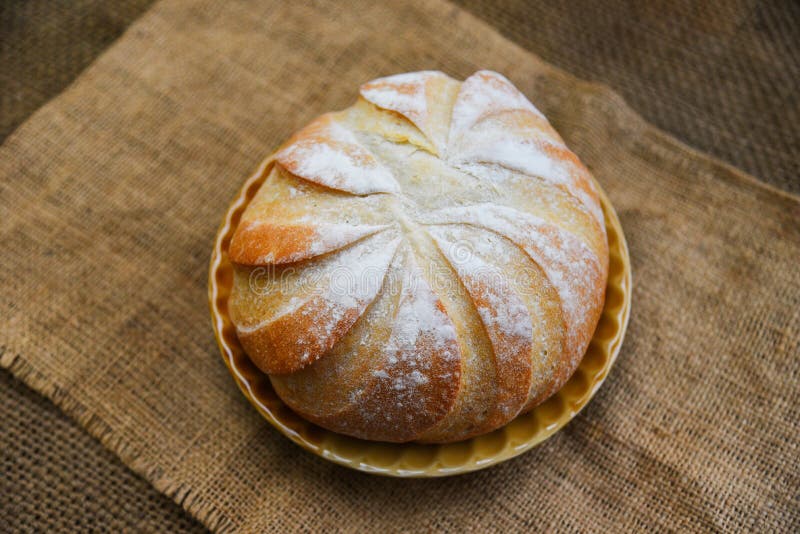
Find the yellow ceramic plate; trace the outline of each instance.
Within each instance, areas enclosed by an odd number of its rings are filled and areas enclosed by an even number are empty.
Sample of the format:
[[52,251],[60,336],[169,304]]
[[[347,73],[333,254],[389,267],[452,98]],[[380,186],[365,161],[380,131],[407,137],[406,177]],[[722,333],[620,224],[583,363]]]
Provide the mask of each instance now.
[[227,301],[232,287],[233,269],[228,257],[228,248],[233,233],[244,210],[266,177],[269,163],[265,162],[254,176],[248,180],[228,211],[217,236],[209,273],[209,300],[215,334],[224,360],[239,387],[248,399],[268,421],[290,439],[305,449],[333,462],[365,472],[398,477],[429,477],[453,475],[482,469],[517,456],[541,443],[567,424],[589,401],[602,384],[619,352],[629,317],[631,294],[631,274],[628,250],[617,215],[604,193],[600,192],[607,228],[610,253],[610,269],[604,309],[593,338],[579,367],[562,389],[544,403],[493,432],[465,441],[442,445],[396,444],[366,441],[341,435],[321,428],[297,416],[276,395],[267,376],[258,370],[243,351],[227,313]]

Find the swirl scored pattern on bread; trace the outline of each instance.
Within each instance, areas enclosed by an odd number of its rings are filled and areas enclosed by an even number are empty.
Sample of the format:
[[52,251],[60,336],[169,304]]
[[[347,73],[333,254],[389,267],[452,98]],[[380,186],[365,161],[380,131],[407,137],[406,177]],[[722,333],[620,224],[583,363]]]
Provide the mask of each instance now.
[[366,439],[388,441],[454,442],[494,430],[554,394],[574,372],[590,341],[603,306],[608,269],[608,248],[602,211],[593,178],[544,117],[504,76],[483,70],[460,82],[439,72],[425,71],[382,78],[362,85],[358,101],[348,109],[319,117],[292,137],[269,160],[266,179],[244,213],[232,239],[229,254],[236,270],[229,311],[242,345],[253,362],[268,375],[279,397],[298,414],[329,430]]

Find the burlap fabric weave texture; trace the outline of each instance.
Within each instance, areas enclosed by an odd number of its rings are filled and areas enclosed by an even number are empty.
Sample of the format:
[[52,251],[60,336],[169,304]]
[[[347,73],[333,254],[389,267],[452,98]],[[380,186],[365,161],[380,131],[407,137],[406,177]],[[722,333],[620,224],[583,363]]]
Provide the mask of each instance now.
[[[744,175],[689,150],[645,124],[614,94],[555,70],[448,4],[371,5],[193,4],[166,1],[156,5],[70,88],[11,136],[0,151],[2,230],[2,364],[80,421],[131,466],[212,528],[390,528],[636,527],[798,529],[796,445],[800,216],[797,199],[762,187]],[[218,357],[210,333],[205,302],[206,264],[214,231],[229,198],[268,150],[312,116],[349,104],[359,82],[385,73],[439,67],[460,78],[483,66],[505,72],[548,116],[603,184],[618,209],[631,247],[635,280],[634,308],[629,334],[616,370],[586,412],[544,447],[500,467],[452,480],[404,481],[377,479],[340,469],[299,451],[264,424],[237,392]]]

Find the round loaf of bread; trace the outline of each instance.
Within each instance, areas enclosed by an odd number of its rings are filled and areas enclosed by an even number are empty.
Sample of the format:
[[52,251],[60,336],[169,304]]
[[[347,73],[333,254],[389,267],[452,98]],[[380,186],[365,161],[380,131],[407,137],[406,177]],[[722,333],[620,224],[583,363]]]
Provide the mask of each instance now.
[[357,103],[345,110],[320,116],[288,140],[268,161],[266,179],[242,215],[228,249],[236,271],[228,310],[242,345],[253,362],[268,375],[278,395],[293,411],[326,429],[364,439],[397,442],[452,442],[492,431],[554,394],[575,370],[592,337],[603,306],[608,272],[608,248],[603,214],[593,178],[544,117],[503,75],[481,70],[461,83],[440,72],[426,71],[381,78],[362,85]]

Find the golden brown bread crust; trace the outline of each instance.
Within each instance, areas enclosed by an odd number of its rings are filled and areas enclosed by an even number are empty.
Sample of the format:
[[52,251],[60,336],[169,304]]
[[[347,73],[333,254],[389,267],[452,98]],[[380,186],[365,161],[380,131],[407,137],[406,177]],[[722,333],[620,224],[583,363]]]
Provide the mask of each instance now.
[[608,251],[602,212],[592,177],[538,110],[510,82],[497,73],[482,70],[461,83],[436,71],[386,77],[363,85],[360,99],[350,108],[318,118],[287,141],[272,157],[268,177],[243,215],[229,247],[236,269],[229,310],[243,346],[256,365],[269,375],[278,395],[297,413],[333,431],[373,440],[450,442],[491,431],[551,396],[569,378],[586,350],[602,309],[608,269]]

